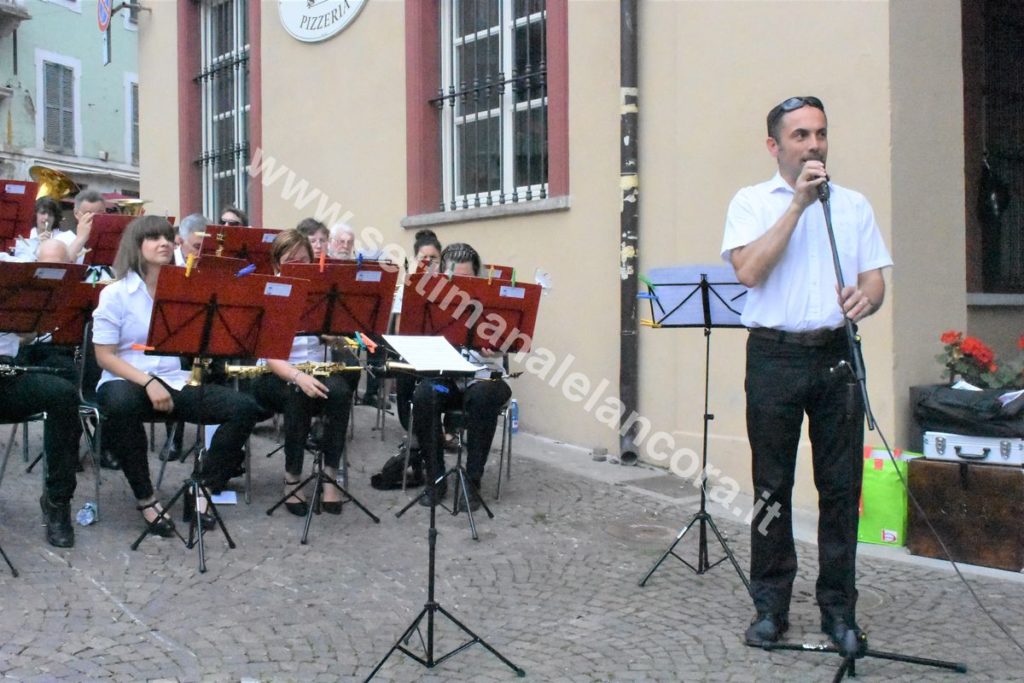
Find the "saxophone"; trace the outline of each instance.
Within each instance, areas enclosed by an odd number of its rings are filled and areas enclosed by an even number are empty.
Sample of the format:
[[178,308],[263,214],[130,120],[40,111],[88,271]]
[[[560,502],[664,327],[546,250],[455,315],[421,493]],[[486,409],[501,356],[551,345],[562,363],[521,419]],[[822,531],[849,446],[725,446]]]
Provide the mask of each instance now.
[[[344,363],[330,362],[304,362],[292,366],[300,371],[315,377],[322,377],[349,372],[360,372],[363,368],[359,365],[349,365]],[[255,366],[234,365],[225,365],[225,372],[228,378],[252,378],[273,372],[268,365]]]

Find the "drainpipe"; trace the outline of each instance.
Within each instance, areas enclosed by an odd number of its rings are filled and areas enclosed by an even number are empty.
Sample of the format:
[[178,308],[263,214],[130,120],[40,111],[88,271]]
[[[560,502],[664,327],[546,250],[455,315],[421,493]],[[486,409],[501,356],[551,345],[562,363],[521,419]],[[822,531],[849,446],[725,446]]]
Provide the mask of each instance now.
[[635,464],[638,458],[635,438],[638,427],[635,420],[626,432],[622,429],[637,409],[638,403],[638,332],[637,309],[638,278],[637,267],[639,232],[638,117],[638,53],[637,0],[620,0],[620,175],[621,199],[620,222],[620,341],[619,396],[623,409],[620,419],[620,462],[625,465]]

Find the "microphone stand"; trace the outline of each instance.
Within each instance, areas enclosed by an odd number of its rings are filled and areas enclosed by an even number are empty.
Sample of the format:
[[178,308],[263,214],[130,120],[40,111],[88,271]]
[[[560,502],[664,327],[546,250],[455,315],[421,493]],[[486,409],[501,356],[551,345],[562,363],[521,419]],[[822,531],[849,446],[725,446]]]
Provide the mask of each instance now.
[[[766,650],[786,650],[805,651],[840,654],[843,660],[832,682],[837,683],[847,677],[856,677],[856,660],[865,657],[896,661],[951,670],[965,674],[968,668],[962,663],[877,651],[868,648],[866,634],[848,629],[843,642],[838,645],[775,643],[765,643],[760,646]],[[871,410],[866,387],[866,376],[860,344],[853,321],[844,314],[844,323],[852,363],[852,367],[842,360],[831,372],[835,372],[845,365],[850,369],[860,388],[868,429],[874,432],[876,424]],[[840,292],[844,285],[844,281],[832,222],[828,179],[826,175],[826,180],[818,186],[818,195],[823,209],[836,277]]]

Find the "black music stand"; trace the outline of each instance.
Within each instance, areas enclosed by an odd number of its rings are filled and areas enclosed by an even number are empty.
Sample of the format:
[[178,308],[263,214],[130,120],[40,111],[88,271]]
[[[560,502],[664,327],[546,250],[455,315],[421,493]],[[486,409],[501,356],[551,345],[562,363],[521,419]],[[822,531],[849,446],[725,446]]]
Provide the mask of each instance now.
[[[162,268],[157,285],[148,339],[149,353],[157,355],[192,356],[199,363],[208,363],[209,359],[242,357],[287,358],[291,348],[291,341],[298,326],[299,302],[305,299],[306,285],[305,281],[256,275],[240,277],[217,272],[187,274],[185,268]],[[199,479],[200,454],[196,454],[191,474],[170,499],[165,509],[142,533],[131,546],[134,551],[146,536],[153,532],[154,525],[171,510],[178,499],[188,492],[195,503],[187,541],[178,534],[189,549],[198,544],[199,572],[206,572],[204,544],[199,501],[204,494],[209,502],[209,509],[231,548],[235,546],[208,491]],[[201,441],[200,434],[201,426],[197,424],[197,441]]]
[[[655,328],[670,327],[703,327],[705,339],[705,367],[702,464],[700,487],[700,509],[679,531],[674,541],[639,583],[642,588],[651,576],[670,554],[697,574],[704,574],[728,558],[732,564],[749,593],[749,582],[706,507],[708,443],[709,423],[715,416],[709,412],[709,369],[711,332],[714,327],[734,328],[743,327],[740,316],[745,301],[746,289],[737,282],[732,267],[716,265],[655,269],[647,279],[648,292],[639,296],[650,300],[652,319],[646,323]],[[696,567],[675,553],[675,548],[694,524],[698,524],[698,555]],[[725,552],[724,556],[713,563],[709,562],[707,530],[709,526]]]
[[[447,611],[435,598],[436,542],[437,537],[436,518],[437,497],[433,494],[434,488],[456,470],[452,469],[437,478],[395,515],[399,518],[429,493],[431,501],[428,532],[428,581],[427,600],[423,608],[365,680],[370,681],[395,651],[400,651],[421,665],[431,669],[477,642],[515,672],[520,677],[525,677],[525,671],[514,664]],[[435,618],[438,613],[468,636],[469,640],[439,657],[434,656],[434,628]],[[413,363],[406,370],[421,377],[458,376],[473,370],[446,370]],[[414,633],[418,633],[425,652],[421,656],[409,650],[407,646]],[[425,617],[427,622],[427,632],[425,642],[419,628]],[[434,429],[438,428],[438,415],[433,413]],[[395,342],[394,335],[386,338],[390,344]],[[432,338],[428,341],[438,341]]]
[[31,230],[35,220],[34,207],[38,186],[36,182],[0,179],[0,251],[6,252],[14,247],[19,237],[27,238],[31,234]]

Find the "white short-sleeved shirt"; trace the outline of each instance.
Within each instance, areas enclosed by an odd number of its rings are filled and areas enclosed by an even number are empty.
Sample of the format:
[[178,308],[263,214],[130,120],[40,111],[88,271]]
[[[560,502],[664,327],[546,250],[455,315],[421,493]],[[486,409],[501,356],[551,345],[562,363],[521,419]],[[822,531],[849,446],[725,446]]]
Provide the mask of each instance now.
[[[15,257],[23,261],[30,262],[36,260],[36,254],[39,244],[38,233],[37,229],[33,227],[30,233],[28,240],[18,240],[15,246]],[[73,243],[76,238],[76,233],[72,231],[58,229],[51,232],[51,238],[59,240],[69,247]],[[76,259],[77,263],[84,263],[84,253],[80,253]]]
[[324,344],[320,343],[319,338],[315,335],[299,335],[294,338],[291,352],[288,361],[292,365],[308,362],[324,362],[325,358],[330,358],[326,353],[326,348]]
[[0,333],[0,356],[15,357],[18,353],[20,344],[20,340],[18,335],[14,333]]
[[[804,210],[779,261],[761,284],[749,290],[741,321],[748,327],[765,327],[793,332],[839,328],[843,323],[843,315],[838,303],[834,265],[822,205],[816,202]],[[829,182],[832,220],[845,285],[856,285],[860,273],[892,266],[892,261],[883,241],[870,204],[863,195]],[[794,191],[778,173],[768,181],[741,189],[729,204],[721,250],[722,259],[730,263],[732,249],[747,245],[761,236],[783,215],[793,198]]]
[[[182,389],[188,377],[188,372],[182,370],[180,358],[176,356],[145,355],[144,351],[131,348],[136,344],[144,346],[147,342],[154,303],[142,279],[134,272],[129,272],[125,277],[105,287],[100,294],[99,303],[93,314],[93,344],[116,345],[118,356],[141,371],[157,376],[173,389]],[[105,369],[97,386],[119,378]]]

